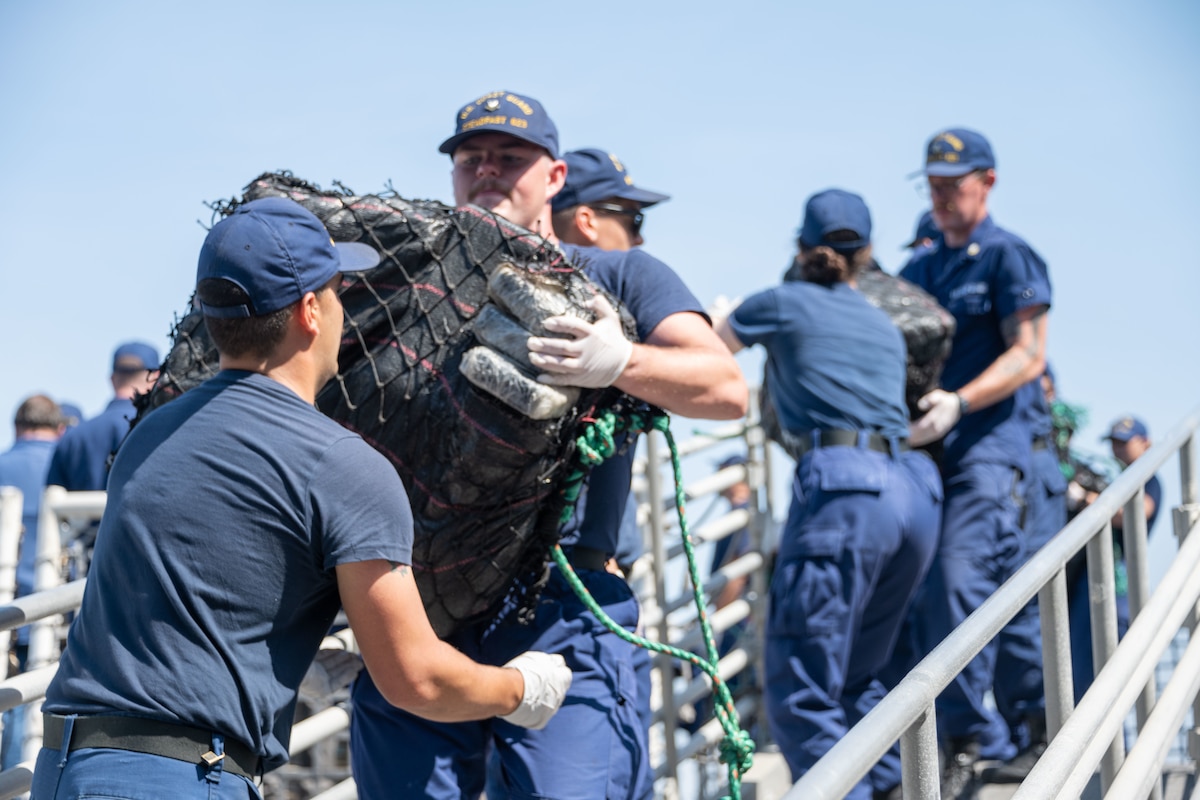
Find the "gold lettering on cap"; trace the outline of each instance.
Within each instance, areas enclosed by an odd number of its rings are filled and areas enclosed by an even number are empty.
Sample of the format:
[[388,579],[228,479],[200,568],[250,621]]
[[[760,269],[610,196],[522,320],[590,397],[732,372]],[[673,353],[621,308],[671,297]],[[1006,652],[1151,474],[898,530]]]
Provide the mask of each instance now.
[[464,132],[486,125],[495,125],[502,126],[507,123],[508,117],[504,115],[494,115],[492,116],[483,116],[463,123],[462,130]]
[[522,98],[513,94],[508,94],[505,98],[508,102],[518,107],[525,115],[529,116],[534,113],[532,107]]
[[631,176],[627,175],[626,175],[624,179],[625,184],[629,186],[633,186],[633,182]]
[[517,118],[511,118],[509,121],[509,125],[512,127],[521,128],[523,129],[528,128],[528,121],[523,119]]
[[459,119],[462,120],[468,117],[475,107],[473,104],[468,104],[461,110],[459,115]]
[[608,156],[615,169],[619,172],[625,172],[625,168],[620,160],[615,154],[609,153]]
[[480,105],[489,99],[501,97],[505,94],[502,90],[485,94],[479,97],[475,102],[476,105]]
[[963,143],[959,138],[948,132],[940,135],[938,138],[946,142],[957,151],[961,151],[964,147]]

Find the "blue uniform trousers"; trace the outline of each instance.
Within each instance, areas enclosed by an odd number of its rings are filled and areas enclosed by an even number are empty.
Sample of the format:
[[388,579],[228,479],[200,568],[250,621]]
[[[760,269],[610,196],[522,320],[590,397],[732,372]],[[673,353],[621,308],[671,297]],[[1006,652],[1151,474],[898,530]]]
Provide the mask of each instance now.
[[[988,598],[1013,573],[1022,560],[1024,541],[1018,524],[1023,493],[1021,471],[1010,465],[979,462],[961,466],[957,471],[946,475],[941,539],[924,594],[923,652],[929,653]],[[985,757],[1007,760],[1016,754],[1006,723],[985,700],[995,677],[997,642],[993,639],[944,690],[937,702],[940,734],[945,737],[973,738],[989,749]]]
[[[1045,706],[1040,625],[1036,596],[1000,633],[993,691],[997,708],[1009,726],[1014,744],[1022,750],[1031,744],[1026,719],[1044,715]],[[1057,457],[1052,449],[1045,447],[1032,452],[1031,475],[1025,495],[1025,552],[1021,564],[1025,563],[1065,526],[1067,517],[1066,498],[1067,482],[1059,467]],[[984,745],[983,750],[992,752],[998,747]]]
[[[798,464],[790,510],[771,587],[765,656],[766,675],[765,698],[769,726],[796,779],[810,769],[886,692],[876,675],[888,664],[907,608],[934,555],[939,524],[940,478],[926,454],[909,451],[896,458],[862,448],[830,447],[813,451]],[[870,799],[873,788],[886,790],[900,782],[898,754],[893,753],[846,797]]]
[[30,800],[76,800],[81,797],[108,800],[158,800],[165,797],[174,800],[262,800],[258,788],[248,779],[221,769],[219,762],[212,768],[166,757],[116,749],[87,748],[68,753],[65,749],[42,748],[37,758]]
[[[639,714],[638,682],[635,676],[634,647],[607,630],[584,606],[555,567],[530,625],[521,625],[512,613],[503,613],[499,621],[467,627],[447,639],[477,661],[500,666],[527,649],[563,654],[574,676],[564,704],[543,730],[533,731],[497,719],[460,723],[435,723],[389,706],[365,671],[356,681],[352,691],[351,740],[352,766],[361,800],[390,800],[397,797],[458,798],[478,797],[485,787],[489,747],[494,748],[498,774],[486,782],[489,800],[552,798],[563,800],[593,800],[643,797],[651,782],[645,729]],[[625,580],[601,570],[580,570],[579,575],[604,612],[630,632],[636,628],[639,607]]]

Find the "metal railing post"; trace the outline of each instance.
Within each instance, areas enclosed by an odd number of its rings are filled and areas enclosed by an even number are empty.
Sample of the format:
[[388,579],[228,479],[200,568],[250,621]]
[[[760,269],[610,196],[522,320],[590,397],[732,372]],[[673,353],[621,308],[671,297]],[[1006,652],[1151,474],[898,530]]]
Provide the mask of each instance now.
[[[1098,534],[1087,542],[1087,563],[1093,658],[1093,678],[1098,675],[1117,647],[1118,637],[1115,595],[1115,580],[1112,525],[1107,521]],[[1118,732],[1101,761],[1101,782],[1102,792],[1106,792],[1118,772],[1124,757],[1124,742],[1122,733]]]
[[[667,561],[667,553],[664,538],[662,464],[658,439],[654,432],[646,433],[646,470],[647,490],[650,498],[649,517],[653,558],[653,577],[656,602],[659,606],[658,627],[652,638],[665,643],[669,640],[667,619],[665,610],[666,590],[665,572]],[[671,785],[667,792],[674,796],[677,779],[677,749],[675,739],[677,712],[673,682],[673,662],[671,657],[664,654],[655,654],[654,663],[660,677],[665,756],[665,776]]]
[[900,742],[903,796],[915,800],[939,800],[940,790],[940,771],[939,767],[935,708],[931,704],[913,724],[901,735]]
[[[1136,619],[1148,602],[1149,596],[1149,580],[1147,534],[1147,525],[1145,509],[1145,488],[1143,484],[1125,504],[1123,510],[1122,528],[1123,538],[1122,542],[1126,567],[1130,623]],[[1157,693],[1156,681],[1153,677],[1145,686],[1135,706],[1138,732],[1143,729],[1155,705]],[[1153,800],[1161,800],[1161,785],[1157,785],[1150,795]]]
[[[0,605],[7,605],[16,595],[16,576],[18,555],[21,535],[23,510],[23,493],[14,486],[0,487]],[[11,638],[10,631],[4,630],[0,635],[0,654],[8,654]],[[8,659],[4,658],[0,668],[0,678],[8,677]]]
[[1074,707],[1073,688],[1073,668],[1070,646],[1069,617],[1066,577],[1064,570],[1059,570],[1051,581],[1039,590],[1038,598],[1044,665],[1043,675],[1046,707],[1046,720],[1048,741],[1053,739],[1066,721]]
[[[1200,518],[1200,489],[1198,485],[1196,466],[1196,438],[1194,434],[1182,444],[1179,450],[1179,465],[1181,481],[1181,505],[1173,510],[1172,517],[1173,526],[1178,546],[1182,547],[1189,533]],[[1200,764],[1200,695],[1192,700],[1193,723],[1188,735],[1187,748],[1189,756],[1194,763]],[[1189,636],[1189,641],[1194,641],[1197,635],[1198,623],[1200,619],[1200,609],[1193,608],[1185,623]]]

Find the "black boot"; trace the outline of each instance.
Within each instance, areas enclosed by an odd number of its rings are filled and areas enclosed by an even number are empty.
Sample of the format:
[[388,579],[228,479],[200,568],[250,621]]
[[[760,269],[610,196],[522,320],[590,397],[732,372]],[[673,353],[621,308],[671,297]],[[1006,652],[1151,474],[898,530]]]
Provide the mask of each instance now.
[[1005,764],[983,770],[983,782],[1003,784],[1021,783],[1028,775],[1047,747],[1047,734],[1044,716],[1030,717],[1026,721],[1029,731],[1030,745]]
[[980,785],[974,770],[980,757],[980,746],[978,741],[968,738],[950,738],[946,745],[941,780],[941,800],[975,800]]

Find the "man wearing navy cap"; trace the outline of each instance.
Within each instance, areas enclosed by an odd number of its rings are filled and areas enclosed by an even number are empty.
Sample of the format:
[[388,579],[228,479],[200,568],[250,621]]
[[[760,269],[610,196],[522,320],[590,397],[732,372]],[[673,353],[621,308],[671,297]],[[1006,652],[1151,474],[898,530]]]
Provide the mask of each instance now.
[[[487,663],[502,663],[526,646],[564,654],[575,676],[562,710],[543,730],[531,732],[500,721],[438,725],[387,707],[366,674],[354,683],[351,736],[352,762],[360,799],[387,800],[396,797],[460,798],[477,796],[484,790],[488,746],[495,747],[500,773],[497,785],[512,798],[632,798],[645,796],[651,779],[644,728],[638,718],[638,688],[633,676],[633,646],[610,633],[584,606],[553,565],[532,623],[522,624],[513,612],[454,633],[450,642]],[[596,322],[562,316],[543,322],[553,336],[529,337],[529,357],[544,384],[590,387],[614,386],[655,406],[693,418],[734,419],[745,414],[749,396],[739,366],[713,332],[700,304],[671,268],[640,250],[614,251],[560,244],[562,251],[595,283],[620,299],[635,319],[639,342],[627,340],[613,306],[599,294],[591,301]],[[455,203],[478,205],[555,243],[551,202],[567,182],[568,166],[559,156],[557,129],[539,102],[526,96],[504,91],[485,94],[460,109],[454,133],[438,149],[451,156]],[[572,519],[562,528],[560,541],[585,586],[609,617],[632,632],[637,626],[638,604],[626,581],[603,568],[616,549],[618,532],[629,494],[633,453],[622,435],[617,455],[592,469]],[[397,743],[403,743],[403,758],[393,757]]]
[[642,189],[635,186],[622,161],[614,154],[596,148],[588,148],[566,153],[564,160],[568,167],[567,179],[563,188],[552,200],[554,231],[561,241],[575,245],[598,247],[605,250],[628,250],[644,243],[641,233],[645,209],[669,199],[668,195]]
[[[953,128],[938,133],[927,142],[924,172],[930,190],[933,218],[943,238],[930,249],[915,254],[900,275],[930,292],[955,318],[957,327],[940,385],[918,402],[923,415],[911,424],[913,445],[944,439],[943,474],[945,495],[941,541],[925,590],[924,647],[928,653],[1005,581],[1020,562],[1025,544],[1020,520],[1024,489],[1023,476],[1030,475],[1031,435],[1023,417],[1019,388],[1040,377],[1045,367],[1047,316],[1052,294],[1044,261],[1022,239],[996,226],[989,215],[986,202],[996,180],[995,160],[988,140],[973,129]],[[1017,753],[1007,723],[984,701],[993,684],[997,647],[994,641],[938,697],[939,726],[948,755],[941,796],[970,797],[976,790],[974,765],[981,755],[1006,761]]]
[[265,198],[242,205],[211,229],[200,252],[196,294],[220,358],[219,374],[149,414],[132,431],[115,459],[89,581],[57,672],[46,692],[44,745],[37,759],[32,795],[41,799],[87,797],[258,798],[257,777],[285,763],[299,685],[340,607],[344,608],[366,663],[388,700],[432,719],[459,720],[504,715],[514,725],[543,725],[561,701],[571,677],[560,656],[523,652],[505,669],[480,665],[437,639],[427,618],[411,572],[412,520],[405,490],[390,463],[360,438],[322,414],[314,406],[316,394],[335,374],[345,315],[337,292],[342,272],[369,269],[380,259],[366,244],[334,244],[317,217],[289,199]]
[[127,434],[136,411],[133,401],[135,395],[148,392],[157,378],[160,357],[154,347],[146,343],[134,341],[120,345],[114,352],[110,379],[115,396],[100,414],[69,429],[59,442],[50,467],[47,483],[64,487],[69,491],[91,491],[106,489],[109,460]]

